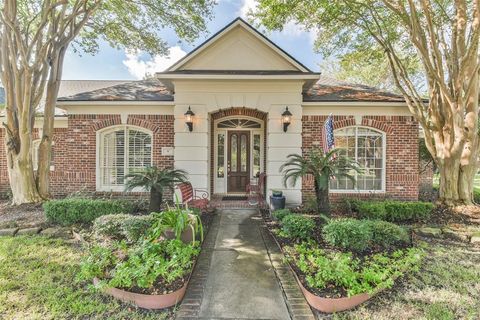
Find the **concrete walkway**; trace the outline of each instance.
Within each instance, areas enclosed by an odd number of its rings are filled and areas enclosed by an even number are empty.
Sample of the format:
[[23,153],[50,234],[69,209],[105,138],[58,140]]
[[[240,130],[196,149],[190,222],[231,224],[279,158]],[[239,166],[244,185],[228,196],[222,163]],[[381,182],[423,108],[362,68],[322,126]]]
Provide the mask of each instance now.
[[206,239],[194,273],[190,282],[187,294],[177,314],[177,319],[269,319],[284,320],[291,319],[287,307],[282,290],[278,281],[262,236],[261,219],[256,210],[246,209],[227,209],[220,212],[215,218]]

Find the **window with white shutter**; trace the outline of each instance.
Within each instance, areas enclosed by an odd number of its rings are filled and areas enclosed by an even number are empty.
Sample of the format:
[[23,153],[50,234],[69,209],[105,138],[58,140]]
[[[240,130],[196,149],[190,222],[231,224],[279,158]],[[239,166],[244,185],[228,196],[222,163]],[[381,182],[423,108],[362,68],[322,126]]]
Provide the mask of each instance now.
[[98,185],[99,189],[103,190],[124,191],[125,175],[152,165],[152,133],[144,129],[132,126],[117,126],[103,131],[99,134],[98,171]]
[[353,126],[340,129],[334,130],[335,142],[336,147],[341,149],[340,154],[357,161],[361,169],[361,173],[355,172],[353,169],[351,173],[355,178],[355,183],[345,177],[330,180],[330,187],[333,192],[383,192],[385,189],[385,156],[386,152],[385,139],[385,133],[369,128],[357,126]]

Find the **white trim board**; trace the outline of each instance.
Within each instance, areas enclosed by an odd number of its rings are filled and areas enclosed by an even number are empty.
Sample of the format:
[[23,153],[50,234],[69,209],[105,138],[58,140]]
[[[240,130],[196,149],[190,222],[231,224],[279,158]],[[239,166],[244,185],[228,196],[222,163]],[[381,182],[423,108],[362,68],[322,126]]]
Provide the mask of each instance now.
[[331,115],[329,114],[338,115],[359,115],[363,116],[380,115],[389,116],[387,115],[409,116],[413,116],[409,111],[408,107],[404,106],[378,105],[374,106],[366,104],[360,104],[356,106],[346,106],[339,104],[330,103],[327,105],[308,105],[302,104],[303,115]]
[[171,103],[167,104],[149,104],[143,105],[141,104],[137,105],[134,103],[129,102],[129,104],[106,104],[82,104],[62,105],[58,107],[65,110],[70,114],[137,114],[147,114],[170,115],[174,115],[174,104]]

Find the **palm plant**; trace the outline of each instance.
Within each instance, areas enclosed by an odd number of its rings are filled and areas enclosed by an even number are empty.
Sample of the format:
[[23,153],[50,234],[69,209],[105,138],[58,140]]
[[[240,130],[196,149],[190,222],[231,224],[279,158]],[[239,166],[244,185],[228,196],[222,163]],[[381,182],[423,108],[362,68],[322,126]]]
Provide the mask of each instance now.
[[280,172],[283,172],[283,183],[286,188],[289,181],[292,187],[295,185],[299,178],[309,175],[313,175],[316,200],[317,204],[317,212],[330,214],[329,189],[329,185],[330,179],[346,177],[355,183],[355,179],[354,172],[360,172],[358,164],[353,160],[345,156],[340,153],[341,149],[336,148],[324,154],[321,150],[315,149],[311,150],[307,157],[296,154],[292,154],[288,155],[288,160],[280,168]]
[[151,240],[157,240],[165,231],[169,230],[173,232],[176,239],[180,240],[185,230],[190,229],[193,237],[192,240],[194,243],[196,234],[200,234],[200,241],[203,241],[203,226],[199,215],[195,211],[188,208],[188,207],[182,209],[178,201],[175,207],[168,207],[168,209],[159,213],[155,213],[153,214],[156,220],[149,232]]
[[175,184],[187,181],[186,175],[187,175],[186,171],[178,169],[168,168],[161,169],[155,166],[147,167],[139,171],[133,172],[125,176],[126,180],[126,185],[125,190],[130,191],[138,187],[150,192],[149,212],[159,212],[163,199],[164,190],[168,188],[173,191]]

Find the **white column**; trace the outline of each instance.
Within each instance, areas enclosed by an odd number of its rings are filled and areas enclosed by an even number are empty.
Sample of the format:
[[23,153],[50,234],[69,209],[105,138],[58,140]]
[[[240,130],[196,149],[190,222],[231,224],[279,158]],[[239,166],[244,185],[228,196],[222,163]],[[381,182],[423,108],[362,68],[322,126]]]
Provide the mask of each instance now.
[[302,109],[300,105],[289,105],[289,110],[293,115],[291,124],[288,127],[287,132],[283,132],[283,125],[281,119],[281,115],[285,109],[285,105],[273,105],[270,109],[268,114],[267,137],[267,196],[269,197],[272,189],[278,190],[282,190],[286,198],[286,202],[291,206],[300,204],[302,199],[301,188],[302,184],[300,178],[293,188],[289,183],[286,188],[283,184],[283,175],[279,170],[280,166],[286,162],[289,154],[302,154],[302,125],[301,121],[302,113]]
[[174,164],[177,169],[182,169],[188,172],[188,177],[193,187],[208,190],[209,188],[209,177],[208,179],[209,170],[208,166],[209,160],[209,129],[208,114],[204,105],[190,105],[191,109],[195,114],[193,122],[193,131],[189,132],[188,128],[185,123],[184,114],[188,110],[188,105],[175,105],[174,144],[175,148],[174,155]]

